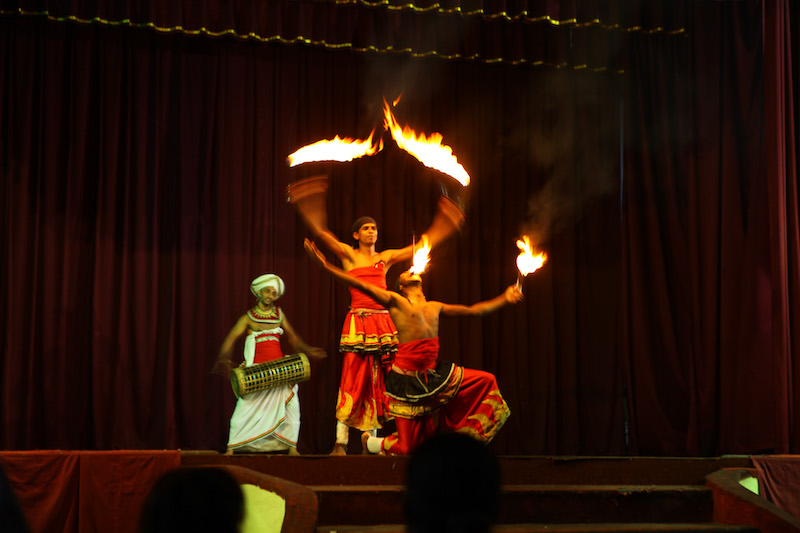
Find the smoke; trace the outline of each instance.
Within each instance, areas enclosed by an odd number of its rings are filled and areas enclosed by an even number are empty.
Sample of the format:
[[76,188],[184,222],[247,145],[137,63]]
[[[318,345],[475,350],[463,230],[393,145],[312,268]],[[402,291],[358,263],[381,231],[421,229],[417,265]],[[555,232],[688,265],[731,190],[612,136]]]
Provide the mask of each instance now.
[[538,246],[549,242],[554,236],[578,223],[590,205],[618,189],[620,130],[618,100],[615,93],[615,84],[597,74],[575,73],[557,73],[551,77],[548,84],[542,88],[537,96],[542,105],[537,111],[537,117],[528,122],[534,125],[528,129],[528,166],[535,175],[546,177],[543,185],[529,195],[526,218],[521,227],[521,232],[530,236]]

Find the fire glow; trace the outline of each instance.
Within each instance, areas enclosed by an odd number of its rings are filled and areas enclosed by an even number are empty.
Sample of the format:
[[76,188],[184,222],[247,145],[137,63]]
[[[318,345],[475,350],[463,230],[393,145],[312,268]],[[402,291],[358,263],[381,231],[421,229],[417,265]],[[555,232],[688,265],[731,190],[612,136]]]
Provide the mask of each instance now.
[[[392,112],[390,105],[384,99],[384,128],[389,131],[397,145],[426,166],[450,176],[465,187],[469,185],[471,178],[464,168],[457,160],[451,147],[442,143],[443,137],[440,133],[433,133],[427,136],[423,133],[418,134],[407,126],[401,126]],[[373,144],[374,129],[367,140],[341,138],[337,135],[334,139],[321,140],[298,149],[286,158],[290,168],[305,163],[325,161],[347,162],[360,157],[374,155],[383,149],[383,140],[379,137],[378,144]],[[400,97],[393,103],[396,107]]]
[[374,130],[366,140],[335,137],[329,140],[321,140],[301,148],[289,155],[287,159],[290,167],[309,162],[328,161],[344,162],[365,156],[371,156],[382,150],[383,144],[382,138],[377,145],[373,145]]
[[547,255],[543,252],[534,255],[532,246],[529,236],[523,235],[522,239],[516,241],[516,244],[520,251],[516,261],[517,266],[519,273],[517,284],[519,286],[521,282],[521,278],[537,270],[543,266],[547,259]]
[[430,248],[428,242],[427,236],[423,235],[421,247],[415,250],[412,262],[412,267],[408,270],[412,274],[422,274],[425,270],[430,260]]
[[429,138],[423,133],[417,134],[407,126],[401,127],[391,110],[388,103],[384,102],[384,126],[388,130],[399,147],[418,159],[424,165],[439,171],[452,177],[466,187],[470,182],[470,177],[462,165],[458,163],[451,147],[442,144],[443,136],[438,133],[432,133]]

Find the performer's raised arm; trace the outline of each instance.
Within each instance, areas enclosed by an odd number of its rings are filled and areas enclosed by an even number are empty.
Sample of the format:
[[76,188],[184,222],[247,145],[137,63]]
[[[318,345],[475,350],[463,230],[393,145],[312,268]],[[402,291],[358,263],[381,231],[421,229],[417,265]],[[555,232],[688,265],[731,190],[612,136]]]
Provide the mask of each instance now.
[[323,175],[302,179],[287,186],[287,200],[294,205],[298,213],[315,238],[321,242],[342,260],[352,259],[353,248],[345,243],[340,241],[328,228],[327,222],[326,197],[328,186],[328,176]]
[[[432,249],[443,242],[453,234],[460,230],[464,223],[465,219],[464,213],[453,201],[443,196],[439,199],[437,212],[428,230],[423,234],[422,238],[427,238],[429,247]],[[395,263],[411,260],[415,251],[411,245],[401,249],[386,250],[381,253],[388,267]]]

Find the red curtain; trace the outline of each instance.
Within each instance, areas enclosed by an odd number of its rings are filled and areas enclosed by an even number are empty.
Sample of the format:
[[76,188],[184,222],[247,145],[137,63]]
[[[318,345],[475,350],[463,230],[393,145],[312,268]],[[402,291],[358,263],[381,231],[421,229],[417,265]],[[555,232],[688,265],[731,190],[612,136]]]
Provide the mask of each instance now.
[[691,40],[684,42],[645,37],[633,47],[631,101],[626,128],[625,252],[623,338],[634,450],[643,454],[696,455],[797,450],[796,425],[793,417],[796,382],[794,337],[796,306],[797,222],[796,158],[797,90],[797,49],[791,37],[797,35],[797,13],[789,3],[742,2],[696,2]]
[[[54,22],[36,17],[1,18],[3,207],[3,365],[1,393],[2,448],[133,449],[149,448],[222,449],[234,400],[227,381],[208,372],[226,332],[252,302],[249,281],[270,270],[284,277],[288,290],[280,302],[295,328],[311,343],[326,348],[331,357],[313,368],[311,381],[301,385],[301,453],[327,453],[334,439],[333,409],[340,369],[336,346],[349,295],[308,261],[301,247],[306,231],[284,198],[287,183],[319,169],[331,174],[329,217],[332,230],[345,239],[352,220],[368,212],[379,220],[381,247],[404,247],[430,224],[443,180],[388,141],[383,153],[348,164],[289,169],[283,160],[299,146],[338,134],[364,138],[382,122],[382,99],[402,95],[397,118],[421,132],[439,132],[474,178],[466,193],[468,223],[461,234],[436,251],[426,287],[430,298],[469,303],[493,297],[516,279],[516,240],[528,223],[551,252],[550,264],[526,282],[527,302],[485,318],[442,323],[443,358],[496,373],[514,414],[494,444],[500,453],[623,453],[621,386],[615,335],[618,249],[618,74],[577,71],[542,71],[430,59],[423,60],[157,33],[149,30]],[[551,209],[528,219],[529,199]]]
[[[365,1],[264,3],[302,10],[280,20],[301,23],[300,40],[262,29],[250,38],[247,24],[274,24],[277,19],[242,10],[249,4],[214,4],[204,11],[182,4],[134,13],[127,5],[44,3],[4,5],[0,19],[0,236],[0,329],[5,333],[0,361],[0,449],[223,448],[234,398],[225,379],[208,374],[217,350],[231,324],[253,303],[247,284],[260,273],[275,271],[289,288],[280,303],[302,336],[330,353],[301,387],[301,453],[327,453],[333,442],[333,409],[340,367],[335,344],[348,301],[347,292],[309,264],[301,248],[306,231],[285,199],[285,186],[296,178],[323,170],[331,176],[328,206],[331,229],[343,239],[353,218],[369,213],[379,220],[381,248],[404,246],[429,225],[441,184],[459,189],[388,142],[381,154],[349,163],[289,169],[284,158],[300,146],[336,135],[363,138],[382,124],[381,101],[401,95],[397,118],[421,132],[440,132],[474,180],[466,191],[467,226],[436,252],[424,289],[433,300],[470,303],[493,297],[515,280],[516,238],[525,230],[550,253],[548,265],[525,281],[526,302],[481,319],[442,322],[442,358],[495,373],[513,414],[492,447],[505,454],[611,454],[700,455],[798,449],[794,420],[797,233],[797,12],[790,2],[767,6],[756,1],[712,2],[601,10],[583,2],[507,2],[496,12],[477,2],[374,5]],[[451,17],[458,6],[483,46],[467,55],[468,34],[433,45],[401,24],[403,18]],[[511,25],[543,46],[515,57],[493,25]],[[388,42],[371,33],[375,17],[386,17],[397,31]],[[337,30],[367,41],[351,46],[312,34]],[[406,54],[363,52],[401,43],[410,38]]]
[[704,455],[771,448],[775,438],[772,416],[775,406],[771,393],[769,245],[763,146],[762,28],[749,22],[759,18],[759,2],[715,3],[697,3],[692,41],[645,39],[635,48],[631,108],[626,126],[625,232],[626,236],[625,313],[623,328],[635,449],[640,453],[665,453],[671,455]]

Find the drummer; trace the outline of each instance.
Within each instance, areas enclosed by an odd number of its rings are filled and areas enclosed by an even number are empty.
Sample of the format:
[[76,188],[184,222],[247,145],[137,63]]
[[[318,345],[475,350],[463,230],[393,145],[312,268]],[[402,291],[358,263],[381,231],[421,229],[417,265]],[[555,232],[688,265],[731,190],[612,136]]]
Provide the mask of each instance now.
[[[243,365],[249,366],[275,360],[285,357],[279,344],[283,333],[294,351],[303,353],[312,358],[321,359],[327,356],[324,350],[309,345],[299,336],[275,301],[284,294],[285,285],[282,279],[274,274],[265,274],[252,281],[250,288],[257,301],[255,305],[239,318],[228,334],[221,346],[213,371],[228,377],[233,366],[231,357],[235,343],[241,336],[246,334]],[[288,451],[288,455],[298,455],[297,446],[300,424],[300,410],[297,384],[278,386],[267,390],[251,392],[238,399],[231,420],[226,454],[237,452],[269,452]]]

